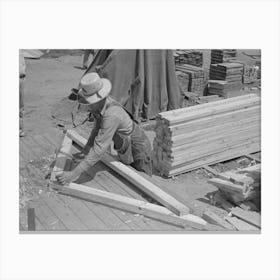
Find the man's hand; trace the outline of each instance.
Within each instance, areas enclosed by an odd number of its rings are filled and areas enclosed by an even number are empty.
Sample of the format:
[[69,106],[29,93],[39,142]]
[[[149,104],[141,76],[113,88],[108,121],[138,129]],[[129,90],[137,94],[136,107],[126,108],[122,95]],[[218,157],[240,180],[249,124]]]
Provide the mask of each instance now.
[[74,172],[64,171],[62,174],[58,174],[56,177],[59,183],[63,185],[67,184],[71,182],[75,179],[76,176],[72,173]]

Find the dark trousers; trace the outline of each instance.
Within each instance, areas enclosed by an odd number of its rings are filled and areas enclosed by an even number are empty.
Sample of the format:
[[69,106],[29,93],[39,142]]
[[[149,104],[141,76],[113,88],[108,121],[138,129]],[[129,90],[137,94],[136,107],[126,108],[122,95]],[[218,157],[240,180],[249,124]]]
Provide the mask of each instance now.
[[115,134],[113,138],[114,146],[118,153],[121,162],[130,165],[136,169],[136,170],[144,172],[151,176],[152,174],[152,159],[151,157],[152,153],[152,149],[151,144],[148,138],[143,130],[134,122],[134,127],[132,132],[129,137],[123,136],[118,135],[120,134]]

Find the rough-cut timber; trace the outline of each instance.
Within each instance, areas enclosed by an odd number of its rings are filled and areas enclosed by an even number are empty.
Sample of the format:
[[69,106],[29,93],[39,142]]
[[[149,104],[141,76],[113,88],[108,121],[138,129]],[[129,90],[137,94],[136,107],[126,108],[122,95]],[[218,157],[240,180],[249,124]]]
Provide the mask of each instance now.
[[56,189],[60,192],[84,199],[94,202],[102,204],[119,209],[139,214],[155,219],[168,223],[176,225],[184,228],[188,226],[201,230],[206,230],[207,222],[197,216],[190,214],[184,215],[180,217],[176,215],[166,208],[158,205],[135,199],[112,193],[96,189],[95,188],[73,183],[67,185],[53,184],[52,187]]
[[[189,214],[189,208],[185,205],[178,201],[173,197],[168,194],[148,180],[143,177],[131,168],[123,164],[110,155],[107,154],[102,157],[102,162],[122,176],[142,191],[158,202],[166,207],[171,211],[176,214],[180,216],[187,214]],[[84,147],[86,143],[86,140],[74,131],[68,131],[67,134],[69,138],[70,138],[80,146]]]
[[67,160],[70,156],[71,148],[72,144],[72,140],[66,134],[63,140],[62,145],[56,157],[55,165],[53,168],[51,175],[51,181],[55,181],[56,180],[56,176],[60,174],[64,171],[65,166],[67,162]]
[[158,114],[156,125],[156,135],[153,145],[156,165],[158,170],[164,175],[168,177],[199,168],[205,165],[227,160],[243,155],[260,151],[260,109],[261,111],[260,97],[255,93],[199,105],[179,109]]

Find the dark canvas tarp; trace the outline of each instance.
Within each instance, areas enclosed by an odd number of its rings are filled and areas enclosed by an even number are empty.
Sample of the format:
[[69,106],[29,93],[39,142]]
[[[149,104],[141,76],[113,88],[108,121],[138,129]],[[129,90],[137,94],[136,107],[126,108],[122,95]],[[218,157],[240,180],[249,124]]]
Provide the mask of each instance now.
[[92,63],[86,73],[97,71],[101,77],[108,78],[112,83],[112,90],[110,95],[127,108],[137,122],[140,118],[149,119],[155,118],[156,114],[162,111],[170,110],[179,108],[180,98],[180,93],[175,73],[175,68],[173,54],[172,50],[99,50],[95,56]]

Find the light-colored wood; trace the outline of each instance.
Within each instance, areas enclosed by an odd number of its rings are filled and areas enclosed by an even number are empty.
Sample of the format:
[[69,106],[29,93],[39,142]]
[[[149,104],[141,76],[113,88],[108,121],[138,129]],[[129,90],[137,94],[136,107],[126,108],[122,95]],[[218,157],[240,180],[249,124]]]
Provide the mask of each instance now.
[[72,141],[66,134],[63,140],[62,145],[59,152],[57,154],[55,165],[53,168],[51,175],[51,181],[56,181],[56,176],[62,173],[63,172],[68,158],[71,151]]
[[231,224],[238,230],[241,231],[259,231],[260,229],[245,222],[235,217],[226,217],[225,219]]
[[169,141],[171,147],[175,147],[197,141],[206,137],[209,139],[217,137],[218,134],[219,137],[224,136],[224,133],[229,133],[233,132],[237,133],[237,131],[243,131],[248,128],[256,126],[260,127],[261,121],[260,115],[256,115],[251,117],[244,120],[236,121],[232,121],[234,122],[229,121],[217,126],[214,122],[212,125],[200,130],[195,127],[192,132],[182,134],[177,136],[165,137],[164,141],[170,140]]
[[215,224],[220,226],[228,230],[236,231],[234,230],[236,230],[235,227],[234,227],[223,219],[213,212],[209,210],[208,209],[205,213],[204,211],[202,218],[206,221],[211,224]]
[[71,183],[68,185],[53,184],[52,187],[56,189],[60,192],[72,195],[81,198],[93,201],[94,202],[106,205],[127,211],[143,215],[148,217],[179,226],[183,227],[190,226],[197,229],[201,230],[205,229],[207,222],[200,218],[191,214],[188,214],[180,217],[176,215],[164,207],[154,204],[112,193],[100,190],[90,187],[73,183]]
[[253,153],[254,152],[260,151],[260,143],[255,143],[255,144],[247,146],[240,146],[232,148],[232,147],[227,149],[226,151],[217,153],[202,157],[191,162],[186,163],[178,167],[171,169],[170,170],[170,166],[168,166],[167,167],[163,161],[161,164],[162,166],[166,166],[165,170],[162,170],[166,173],[167,171],[168,175],[166,176],[176,175],[185,172],[200,168],[205,165],[209,165],[224,161],[244,155],[244,153],[248,152],[248,151]]
[[[241,109],[260,105],[260,98],[256,98],[252,100],[246,100],[242,102],[233,102],[229,104],[223,105],[219,107],[214,107],[206,108],[202,110],[196,111],[189,113],[190,114],[186,113],[184,115],[180,116],[180,115],[169,119],[168,121],[169,125],[177,124],[193,120],[198,118],[202,118],[212,116],[219,114],[236,111],[238,112]],[[221,101],[216,101],[209,103],[207,103],[207,105],[214,104]],[[201,105],[195,105],[198,106],[203,106]]]
[[251,224],[259,228],[261,228],[261,216],[258,212],[252,211],[247,211],[242,209],[238,207],[234,207],[236,208],[232,209],[231,214],[236,217],[245,221],[246,222]]
[[[182,108],[170,111],[163,112],[159,113],[159,116],[166,118],[169,116],[176,116],[184,114],[187,109],[189,111],[187,112],[200,110],[204,108],[209,108],[209,106],[211,106],[218,107],[216,106],[227,104],[232,102],[232,101],[227,99],[223,99],[211,104],[201,104],[203,105],[189,107],[188,109],[184,108]],[[248,99],[254,98],[257,96],[254,94],[248,94],[243,96],[235,97],[236,102],[237,101],[240,101]]]
[[[189,213],[189,208],[185,205],[178,201],[177,200],[143,177],[131,168],[123,164],[117,160],[113,157],[107,154],[105,154],[102,159],[102,162],[122,176],[142,191],[151,197],[156,201],[163,205],[176,214],[181,216]],[[77,133],[73,131],[68,131],[67,134],[70,138],[80,146],[84,147],[87,141]]]
[[213,179],[209,179],[208,182],[222,190],[225,190],[230,192],[234,192],[243,193],[245,189],[244,188],[243,186],[232,183],[228,181],[217,178],[211,178]]
[[238,115],[236,112],[228,112],[224,114],[213,116],[208,117],[200,119],[196,119],[192,121],[171,126],[167,127],[166,128],[169,133],[170,131],[170,135],[176,136],[182,134],[192,132],[195,128],[195,130],[199,130],[203,129],[212,125],[218,126],[223,124],[226,122],[235,122],[251,117],[251,116],[260,115],[261,110],[261,106],[254,106],[248,108],[242,109],[238,111]]

